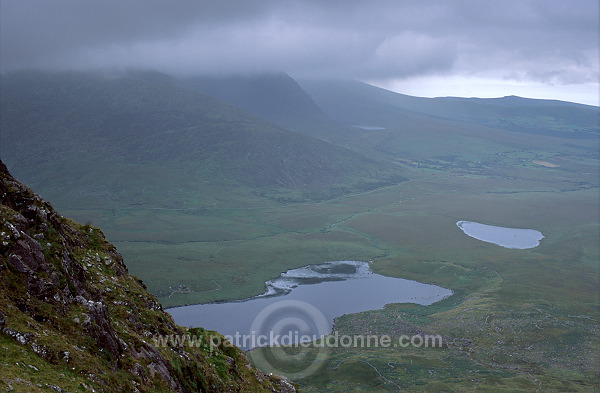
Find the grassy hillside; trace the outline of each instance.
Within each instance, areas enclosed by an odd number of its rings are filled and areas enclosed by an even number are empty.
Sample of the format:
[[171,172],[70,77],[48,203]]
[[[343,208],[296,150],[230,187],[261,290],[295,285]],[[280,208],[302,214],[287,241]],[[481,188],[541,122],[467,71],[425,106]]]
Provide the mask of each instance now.
[[267,201],[298,201],[323,199],[353,191],[362,191],[401,181],[401,177],[392,165],[378,163],[349,150],[323,141],[283,129],[199,92],[173,86],[172,80],[159,74],[135,73],[112,77],[92,74],[23,72],[2,77],[1,155],[18,176],[61,206],[80,207],[116,207],[147,205],[158,207],[200,207],[217,205],[224,200],[234,204],[244,197],[255,195]]
[[[242,391],[291,393],[297,391],[290,383],[277,377],[267,376],[252,368],[241,350],[216,341],[223,338],[216,333],[198,329],[189,331],[176,325],[140,280],[129,274],[118,251],[104,239],[101,231],[88,225],[81,225],[61,216],[47,203],[13,178],[0,160],[0,225],[2,240],[0,247],[0,345],[2,349],[2,369],[0,383],[4,391],[27,392],[71,392],[80,391],[103,392],[223,392]],[[160,341],[161,337],[195,335],[198,345],[180,345]]]
[[348,146],[348,138],[360,132],[356,129],[348,126],[343,122],[333,120],[324,112],[293,78],[283,73],[267,73],[258,75],[227,75],[194,77],[176,81],[179,86],[200,91],[205,93],[287,129],[332,142],[342,146]]
[[308,122],[327,121],[327,116],[300,87],[295,80],[285,74],[277,74],[218,76],[211,76],[195,77],[179,81],[180,85],[184,87],[193,88],[220,99],[253,114],[277,124],[281,124],[285,127],[291,125],[300,120]]
[[425,122],[427,117],[455,121],[477,125],[527,133],[570,138],[597,138],[600,131],[598,120],[598,107],[550,100],[533,100],[517,97],[507,97],[495,99],[443,98],[421,98],[400,94],[355,81],[344,81],[302,80],[300,84],[326,113],[335,119],[349,124],[389,126],[405,120],[418,119]]

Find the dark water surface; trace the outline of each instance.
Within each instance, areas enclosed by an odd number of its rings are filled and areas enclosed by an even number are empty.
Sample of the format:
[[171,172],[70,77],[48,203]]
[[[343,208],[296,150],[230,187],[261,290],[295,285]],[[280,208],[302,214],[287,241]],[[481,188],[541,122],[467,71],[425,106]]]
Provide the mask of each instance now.
[[[256,335],[283,334],[290,332],[318,338],[331,332],[334,318],[346,314],[382,308],[388,303],[411,303],[429,305],[453,294],[449,289],[405,279],[383,276],[372,272],[368,263],[356,261],[336,261],[317,265],[311,265],[282,273],[278,278],[266,282],[267,291],[262,295],[240,301],[183,306],[167,310],[179,325],[187,327],[202,327],[209,330],[215,330],[227,337]],[[246,349],[261,345],[236,339],[235,344]]]

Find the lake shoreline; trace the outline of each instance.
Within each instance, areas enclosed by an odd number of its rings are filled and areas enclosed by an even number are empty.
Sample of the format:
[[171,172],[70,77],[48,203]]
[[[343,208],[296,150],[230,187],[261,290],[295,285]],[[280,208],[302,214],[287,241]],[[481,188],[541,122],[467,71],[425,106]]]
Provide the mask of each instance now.
[[455,224],[468,236],[484,242],[491,243],[505,248],[514,249],[528,249],[537,247],[545,237],[542,233],[536,230],[530,229],[512,228],[488,225],[470,221],[459,221]]
[[[263,294],[241,300],[175,307],[168,310],[177,324],[190,327],[202,327],[208,330],[215,330],[228,337],[269,336],[274,332],[279,335],[289,331],[296,331],[312,337],[321,337],[331,334],[335,327],[335,319],[343,315],[379,309],[393,303],[410,303],[424,305],[429,305],[454,295],[452,290],[431,284],[426,284],[413,280],[385,276],[372,272],[369,262],[357,261],[334,261],[287,270],[277,277],[265,283],[266,290]],[[245,350],[249,350],[252,346],[235,344]]]

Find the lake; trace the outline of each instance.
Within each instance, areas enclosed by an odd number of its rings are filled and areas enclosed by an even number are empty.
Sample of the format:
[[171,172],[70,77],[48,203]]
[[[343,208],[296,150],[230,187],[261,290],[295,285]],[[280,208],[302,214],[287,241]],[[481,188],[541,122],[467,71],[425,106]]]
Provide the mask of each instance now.
[[465,221],[458,221],[456,224],[466,235],[482,241],[492,243],[506,248],[517,249],[525,249],[537,247],[544,237],[542,233],[536,230],[530,229],[511,228],[487,225],[475,222]]
[[276,278],[266,282],[266,293],[241,301],[193,305],[167,309],[177,324],[188,327],[202,327],[209,330],[215,330],[224,335],[242,349],[248,349],[269,344],[257,342],[256,338],[260,336],[281,335],[295,333],[293,343],[313,340],[331,333],[335,318],[342,315],[383,308],[388,303],[412,303],[428,305],[450,296],[453,292],[448,289],[433,285],[405,279],[389,277],[373,273],[368,263],[359,261],[335,261],[286,271]]

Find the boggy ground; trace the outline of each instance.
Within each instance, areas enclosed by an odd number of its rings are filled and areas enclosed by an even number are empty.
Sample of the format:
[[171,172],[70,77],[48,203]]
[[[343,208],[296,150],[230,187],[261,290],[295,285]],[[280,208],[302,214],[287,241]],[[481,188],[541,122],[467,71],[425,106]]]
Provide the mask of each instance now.
[[[439,137],[433,130],[430,135],[403,139],[404,145],[394,148],[395,138],[384,146],[409,152],[397,157],[407,180],[398,185],[321,202],[277,204],[258,199],[248,202],[246,196],[225,206],[188,209],[144,209],[66,210],[67,215],[100,226],[123,254],[130,270],[141,277],[164,306],[243,298],[264,292],[264,282],[284,270],[330,260],[371,260],[374,272],[436,284],[452,289],[456,295],[429,307],[406,304],[338,318],[335,325],[339,333],[399,335],[425,331],[444,336],[445,348],[334,348],[317,372],[299,381],[304,391],[325,392],[378,391],[591,391],[600,381],[598,313],[599,230],[597,141],[582,141],[553,138],[540,139],[537,147],[523,146],[531,136],[518,135],[493,134],[485,144],[467,133],[454,135],[446,143],[426,144],[427,137]],[[455,224],[462,219],[494,225],[541,230],[545,237],[539,247],[527,250],[513,250],[478,241],[463,234]],[[559,166],[549,167],[535,163],[540,160]],[[368,139],[376,145],[378,136],[371,133]],[[447,153],[464,149],[460,156]]]
[[[354,334],[406,334],[416,329],[442,335],[447,345],[444,349],[407,348],[369,349],[334,349],[319,372],[300,382],[305,391],[360,391],[367,386],[373,391],[420,390],[498,390],[587,391],[598,381],[598,307],[598,210],[596,189],[544,190],[511,180],[504,183],[495,180],[491,189],[488,179],[468,176],[441,176],[434,173],[393,188],[324,203],[260,209],[207,212],[162,212],[154,218],[162,228],[167,220],[181,228],[187,221],[189,229],[151,233],[156,241],[135,242],[139,232],[106,232],[124,239],[116,242],[134,272],[142,276],[165,306],[245,297],[263,292],[264,282],[286,269],[329,260],[372,260],[374,272],[446,286],[455,292],[454,297],[433,306],[391,305],[385,309],[337,318],[336,330]],[[545,236],[540,246],[529,250],[510,250],[467,237],[454,224],[462,219],[504,226],[539,229]],[[139,220],[145,211],[127,212],[110,220]],[[168,236],[176,236],[179,242],[171,242]],[[492,191],[476,192],[483,187]]]

